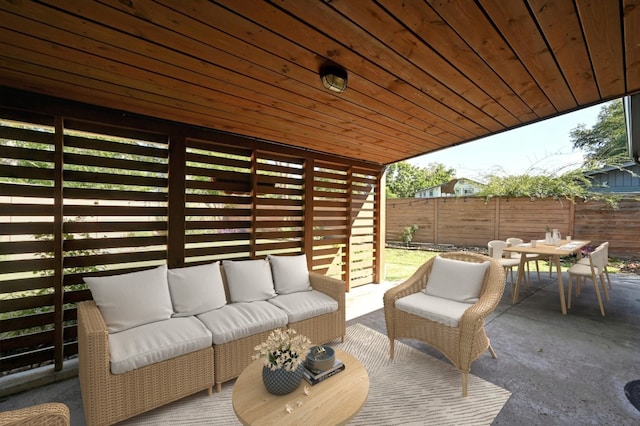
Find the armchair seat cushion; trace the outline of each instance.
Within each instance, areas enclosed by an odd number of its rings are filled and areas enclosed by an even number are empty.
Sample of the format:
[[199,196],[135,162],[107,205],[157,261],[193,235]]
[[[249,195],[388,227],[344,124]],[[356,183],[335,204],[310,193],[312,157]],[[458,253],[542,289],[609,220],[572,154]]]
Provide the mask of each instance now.
[[109,334],[110,365],[112,374],[119,374],[162,361],[212,346],[212,336],[210,331],[199,321],[194,317],[185,317],[183,318],[172,318],[143,325],[120,332]]
[[338,310],[338,302],[329,296],[317,290],[278,295],[274,298],[267,301],[286,312],[288,318],[288,322],[291,323],[302,321],[306,319],[334,312]]
[[450,299],[428,295],[422,292],[418,292],[398,299],[395,303],[396,308],[402,311],[422,317],[445,325],[451,327],[457,327],[461,318],[465,311],[474,304],[455,301]]
[[254,301],[252,302],[239,302],[226,305],[218,309],[201,314],[196,317],[212,332],[213,345],[220,345],[249,336],[282,327],[287,324],[287,314],[272,304],[266,301]]

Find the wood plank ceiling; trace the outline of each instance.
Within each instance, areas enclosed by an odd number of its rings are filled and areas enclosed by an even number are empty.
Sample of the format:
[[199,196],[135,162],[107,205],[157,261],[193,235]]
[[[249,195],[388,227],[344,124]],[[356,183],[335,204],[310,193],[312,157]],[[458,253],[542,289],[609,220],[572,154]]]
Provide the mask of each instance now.
[[[0,85],[230,132],[384,165],[472,140],[640,90],[640,0],[402,0],[275,0],[271,1],[227,0],[105,0],[101,1],[47,0],[38,1],[2,0],[0,11]],[[343,94],[335,94],[322,88],[318,69],[331,62],[348,70],[349,87]]]

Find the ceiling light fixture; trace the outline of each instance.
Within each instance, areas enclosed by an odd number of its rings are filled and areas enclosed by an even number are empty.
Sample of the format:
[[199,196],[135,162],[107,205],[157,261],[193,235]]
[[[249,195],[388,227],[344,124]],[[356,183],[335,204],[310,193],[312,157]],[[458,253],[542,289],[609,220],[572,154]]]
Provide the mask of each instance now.
[[326,66],[320,69],[320,77],[323,85],[326,89],[336,93],[341,93],[345,91],[347,87],[347,72],[343,69],[336,66]]

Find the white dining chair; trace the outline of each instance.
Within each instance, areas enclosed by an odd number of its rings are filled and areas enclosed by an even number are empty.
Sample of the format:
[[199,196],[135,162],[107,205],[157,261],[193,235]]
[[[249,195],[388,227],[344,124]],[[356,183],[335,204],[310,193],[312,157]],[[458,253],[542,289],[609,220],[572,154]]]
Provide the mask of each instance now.
[[508,272],[510,276],[510,291],[513,296],[513,288],[515,284],[513,274],[513,270],[514,266],[518,271],[520,260],[506,255],[504,251],[505,248],[508,247],[508,242],[501,240],[493,240],[488,242],[488,250],[489,256],[499,261],[505,270],[505,272]]
[[[604,274],[605,276],[607,281],[608,287],[610,290],[612,288],[610,279],[607,268],[609,256],[608,255],[609,242],[602,242],[598,247],[598,248],[602,247],[604,251],[603,258],[604,256],[605,261],[604,270]],[[588,257],[584,257],[577,261],[579,262],[578,263],[589,265],[589,261]],[[608,301],[608,294],[606,294],[606,297]]]
[[607,261],[607,248],[601,245],[587,255],[588,262],[578,262],[571,266],[568,271],[569,277],[569,286],[567,303],[567,307],[571,309],[572,289],[575,283],[576,296],[580,293],[581,281],[582,278],[591,279],[593,283],[596,296],[600,309],[601,315],[605,317],[605,313],[598,283],[598,278],[606,300],[609,300],[607,287],[604,281],[604,272]]
[[[529,262],[535,262],[536,270],[538,278],[538,281],[540,281],[540,273],[538,260],[542,259],[540,255],[531,253],[525,254],[526,260],[525,265],[526,269],[526,273],[527,282],[530,283],[530,269]],[[506,240],[509,246],[515,246],[525,243],[521,238],[511,237]],[[519,253],[510,253],[511,257],[519,260],[523,254]]]

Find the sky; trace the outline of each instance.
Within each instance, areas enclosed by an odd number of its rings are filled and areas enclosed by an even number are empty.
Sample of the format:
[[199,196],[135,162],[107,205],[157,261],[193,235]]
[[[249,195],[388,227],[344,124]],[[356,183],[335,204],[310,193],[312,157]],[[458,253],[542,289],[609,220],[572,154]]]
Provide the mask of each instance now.
[[413,158],[407,161],[414,166],[426,167],[431,163],[441,163],[448,167],[455,169],[457,178],[466,178],[483,181],[486,175],[495,174],[499,176],[564,172],[579,167],[583,158],[581,151],[572,149],[569,132],[580,124],[590,128],[596,123],[601,104],[553,118],[447,149]]

